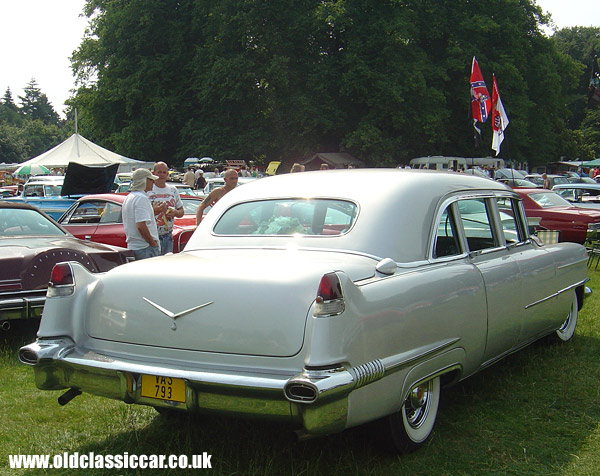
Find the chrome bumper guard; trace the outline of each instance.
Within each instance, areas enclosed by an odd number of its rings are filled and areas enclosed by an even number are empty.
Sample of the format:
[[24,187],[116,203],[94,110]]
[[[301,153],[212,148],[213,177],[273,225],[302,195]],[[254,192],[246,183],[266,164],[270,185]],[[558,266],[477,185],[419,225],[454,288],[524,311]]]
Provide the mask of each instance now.
[[41,317],[41,312],[44,306],[46,299],[45,291],[42,296],[12,297],[8,297],[0,298],[0,319],[24,319]]

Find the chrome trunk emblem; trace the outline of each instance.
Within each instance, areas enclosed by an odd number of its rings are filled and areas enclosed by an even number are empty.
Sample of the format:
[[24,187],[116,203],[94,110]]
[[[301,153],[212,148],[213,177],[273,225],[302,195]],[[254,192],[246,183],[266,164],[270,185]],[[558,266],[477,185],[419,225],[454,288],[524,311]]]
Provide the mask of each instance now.
[[142,299],[164,314],[172,320],[171,330],[177,330],[176,322],[175,322],[177,318],[182,317],[204,307],[208,306],[214,303],[214,301],[211,301],[180,312],[178,313],[174,313],[155,303],[143,296]]

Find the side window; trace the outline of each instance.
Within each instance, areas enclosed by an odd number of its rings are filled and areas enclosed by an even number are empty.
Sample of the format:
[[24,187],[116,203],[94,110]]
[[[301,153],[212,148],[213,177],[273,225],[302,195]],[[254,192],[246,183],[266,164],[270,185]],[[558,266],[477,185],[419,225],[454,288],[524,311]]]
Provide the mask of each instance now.
[[73,224],[82,224],[99,223],[102,214],[104,210],[105,202],[91,202],[81,202],[68,219],[68,223]]
[[44,193],[43,186],[39,185],[40,186],[35,185],[37,186],[33,186],[25,187],[25,191],[24,196],[27,197],[43,197]]
[[518,204],[518,201],[510,198],[499,198],[497,203],[499,211],[501,224],[506,242],[509,245],[518,243],[524,241],[526,237],[523,231],[523,226],[519,227],[520,220],[520,216]]
[[474,198],[470,199],[458,200],[458,205],[460,216],[460,221],[462,224],[470,251],[477,251],[492,248],[498,246],[493,233],[493,223],[485,198]]
[[456,230],[456,223],[452,212],[452,208],[448,206],[443,213],[437,228],[437,234],[432,257],[437,258],[456,255],[460,254],[460,248],[457,237]]
[[122,223],[121,212],[121,205],[113,203],[107,202],[105,206],[104,210],[100,218],[100,223],[103,224]]

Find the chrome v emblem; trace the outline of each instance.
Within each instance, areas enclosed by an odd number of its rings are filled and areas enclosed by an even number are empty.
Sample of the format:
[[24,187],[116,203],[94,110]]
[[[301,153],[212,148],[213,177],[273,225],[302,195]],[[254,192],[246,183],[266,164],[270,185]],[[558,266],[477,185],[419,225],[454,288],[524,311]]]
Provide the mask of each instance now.
[[174,313],[153,302],[145,297],[142,297],[142,299],[167,316],[173,320],[172,327],[171,325],[172,330],[176,330],[177,327],[175,321],[177,318],[182,317],[204,307],[208,306],[214,303],[214,301],[211,301],[180,312],[178,313]]

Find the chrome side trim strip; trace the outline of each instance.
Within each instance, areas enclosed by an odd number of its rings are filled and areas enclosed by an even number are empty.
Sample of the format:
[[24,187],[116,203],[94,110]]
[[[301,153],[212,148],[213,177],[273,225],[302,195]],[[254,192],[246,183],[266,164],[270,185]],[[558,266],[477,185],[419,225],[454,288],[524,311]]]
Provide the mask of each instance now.
[[529,309],[529,308],[542,303],[558,296],[563,293],[580,286],[589,281],[589,277],[579,282],[571,285],[552,294],[548,296],[525,306],[525,309]]

